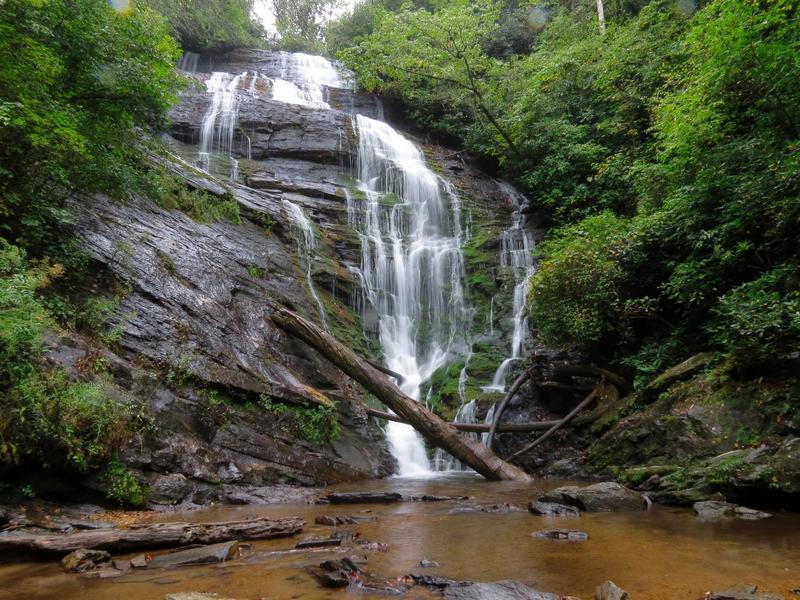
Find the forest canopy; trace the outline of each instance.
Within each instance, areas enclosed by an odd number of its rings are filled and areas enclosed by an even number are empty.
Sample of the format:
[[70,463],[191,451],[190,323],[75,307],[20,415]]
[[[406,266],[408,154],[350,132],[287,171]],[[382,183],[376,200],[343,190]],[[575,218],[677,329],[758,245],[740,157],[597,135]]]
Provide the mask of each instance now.
[[695,4],[671,0],[607,2],[605,32],[599,25],[595,2],[448,1],[413,3],[370,1],[328,27],[328,46],[353,70],[365,88],[400,100],[407,117],[426,130],[496,164],[498,173],[515,181],[531,199],[533,207],[553,224],[549,239],[538,248],[540,262],[530,296],[531,321],[546,343],[588,351],[602,360],[624,364],[641,375],[653,374],[699,349],[715,349],[737,370],[772,367],[797,359],[800,348],[800,272],[798,261],[800,216],[800,54],[799,2],[790,0],[717,0]]

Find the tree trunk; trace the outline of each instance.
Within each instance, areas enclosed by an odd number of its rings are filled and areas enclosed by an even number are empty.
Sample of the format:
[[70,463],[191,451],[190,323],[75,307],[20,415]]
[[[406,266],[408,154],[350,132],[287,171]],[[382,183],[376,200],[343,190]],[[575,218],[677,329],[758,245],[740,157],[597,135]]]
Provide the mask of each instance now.
[[[520,432],[543,431],[547,430],[555,424],[560,422],[560,420],[554,420],[550,421],[543,421],[523,423],[508,423],[498,424],[497,431],[502,433],[509,432]],[[455,429],[462,432],[483,433],[488,432],[491,426],[487,424],[477,423],[451,423],[450,425]],[[569,423],[564,425],[564,427],[572,426],[577,427],[593,423],[603,412],[598,410],[584,416],[576,418]],[[367,414],[374,417],[401,423],[408,423],[403,419],[394,414],[367,407],[365,407]]]
[[400,391],[387,377],[350,349],[312,323],[283,307],[275,307],[271,318],[279,327],[313,347],[334,364],[359,383],[413,427],[433,446],[442,448],[459,460],[490,480],[530,480],[524,471],[502,460],[485,446],[462,435],[448,423]]
[[514,382],[498,407],[494,414],[492,423],[488,433],[486,444],[491,450],[494,438],[499,423],[508,404],[525,382],[532,377],[532,368],[524,370]]
[[597,0],[597,7],[599,27],[601,35],[604,35],[606,31],[606,26],[604,12],[603,0]]
[[127,528],[103,529],[60,535],[0,535],[0,551],[17,551],[24,550],[42,553],[66,554],[80,548],[121,551],[181,546],[193,544],[213,544],[232,540],[265,539],[291,536],[301,532],[305,523],[302,519],[295,517],[278,519],[258,518],[240,521],[200,523],[164,523],[133,525]]

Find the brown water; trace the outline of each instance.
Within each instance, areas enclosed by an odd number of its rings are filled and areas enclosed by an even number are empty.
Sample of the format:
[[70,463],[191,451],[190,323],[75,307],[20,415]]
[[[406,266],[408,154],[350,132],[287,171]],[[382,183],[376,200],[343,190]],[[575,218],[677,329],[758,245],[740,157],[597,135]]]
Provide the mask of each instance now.
[[[308,536],[327,536],[333,529],[313,524],[314,517],[324,514],[366,514],[378,520],[344,528],[356,530],[369,540],[390,543],[388,553],[369,553],[368,571],[384,577],[395,577],[416,571],[478,581],[516,580],[542,589],[591,599],[596,585],[609,578],[628,591],[633,600],[692,600],[711,590],[755,584],[761,589],[792,597],[790,590],[800,587],[800,514],[780,514],[760,522],[735,521],[716,523],[698,521],[691,510],[659,507],[641,513],[585,514],[576,519],[549,519],[522,512],[499,514],[464,511],[469,507],[505,502],[524,505],[537,494],[566,482],[538,481],[527,484],[486,482],[478,478],[461,476],[427,481],[389,480],[342,486],[338,490],[390,490],[410,494],[468,495],[471,500],[455,502],[336,506],[318,505],[285,505],[266,507],[214,507],[198,511],[156,516],[158,520],[217,520],[259,515],[278,517],[300,515],[310,523],[299,537],[256,542],[252,556],[220,565],[132,573],[117,579],[96,581],[62,573],[53,562],[0,565],[0,598],[80,600],[163,600],[165,594],[178,591],[205,591],[239,599],[325,599],[386,598],[352,591],[324,590],[304,569],[337,554],[328,550],[311,553],[272,554],[293,548],[298,540]],[[556,527],[576,528],[589,533],[589,539],[580,543],[531,538],[532,531]],[[422,570],[416,565],[422,557],[438,561],[441,567]],[[430,598],[424,590],[410,592],[409,598]]]

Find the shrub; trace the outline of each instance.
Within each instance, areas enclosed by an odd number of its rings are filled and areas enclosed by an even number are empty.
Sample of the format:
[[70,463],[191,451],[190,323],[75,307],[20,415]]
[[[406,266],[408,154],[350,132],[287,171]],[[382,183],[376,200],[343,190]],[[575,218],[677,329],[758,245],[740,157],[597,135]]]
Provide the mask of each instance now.
[[311,407],[290,405],[274,400],[268,395],[262,394],[259,399],[259,406],[264,409],[278,416],[285,415],[289,416],[291,423],[290,427],[304,439],[319,444],[339,439],[340,431],[335,408],[324,406],[315,406]]

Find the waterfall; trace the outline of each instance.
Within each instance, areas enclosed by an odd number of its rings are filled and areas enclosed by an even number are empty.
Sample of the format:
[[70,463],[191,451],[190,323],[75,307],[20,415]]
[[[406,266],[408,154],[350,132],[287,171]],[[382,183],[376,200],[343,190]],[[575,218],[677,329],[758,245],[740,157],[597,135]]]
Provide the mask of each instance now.
[[328,331],[330,331],[326,316],[324,306],[316,290],[312,277],[312,272],[313,262],[315,258],[314,253],[316,246],[316,238],[313,226],[300,207],[284,198],[283,203],[289,217],[294,226],[302,232],[302,240],[298,237],[297,241],[298,247],[298,254],[305,264],[307,282],[309,290],[317,305],[321,321],[324,328]]
[[[378,315],[378,334],[387,367],[403,376],[401,390],[416,400],[420,398],[420,385],[455,355],[466,354],[470,312],[466,305],[463,290],[464,271],[460,207],[455,190],[427,167],[421,150],[385,123],[358,114],[355,119],[359,140],[358,173],[364,200],[348,199],[348,212],[352,225],[361,237],[362,259],[359,279],[363,284],[364,294]],[[411,426],[390,422],[385,433],[399,464],[400,475],[424,475],[431,472],[423,443]]]
[[515,282],[513,297],[513,330],[510,356],[501,363],[495,373],[491,385],[485,387],[485,391],[497,391],[501,392],[505,390],[508,371],[512,363],[519,359],[528,334],[528,320],[526,314],[526,304],[530,279],[536,270],[533,256],[534,242],[532,233],[524,227],[524,216],[521,211],[521,194],[505,182],[499,182],[500,187],[515,207],[512,226],[503,232],[502,241],[501,266],[510,269]]
[[241,80],[246,74],[235,76],[225,72],[213,72],[206,82],[207,91],[212,95],[212,101],[203,119],[200,134],[199,166],[206,172],[211,172],[211,162],[212,154],[217,153],[225,155],[228,159],[230,166],[230,178],[235,180],[238,175],[238,162],[231,156],[238,109],[238,87]]
[[196,73],[198,66],[200,55],[193,52],[185,52],[179,61],[177,67],[181,71],[192,74]]
[[334,65],[328,60],[323,57],[299,53],[281,53],[281,76],[272,80],[272,98],[281,102],[300,105],[313,108],[326,109],[331,108],[326,99],[327,87],[344,88],[351,88],[351,83],[343,80]]

